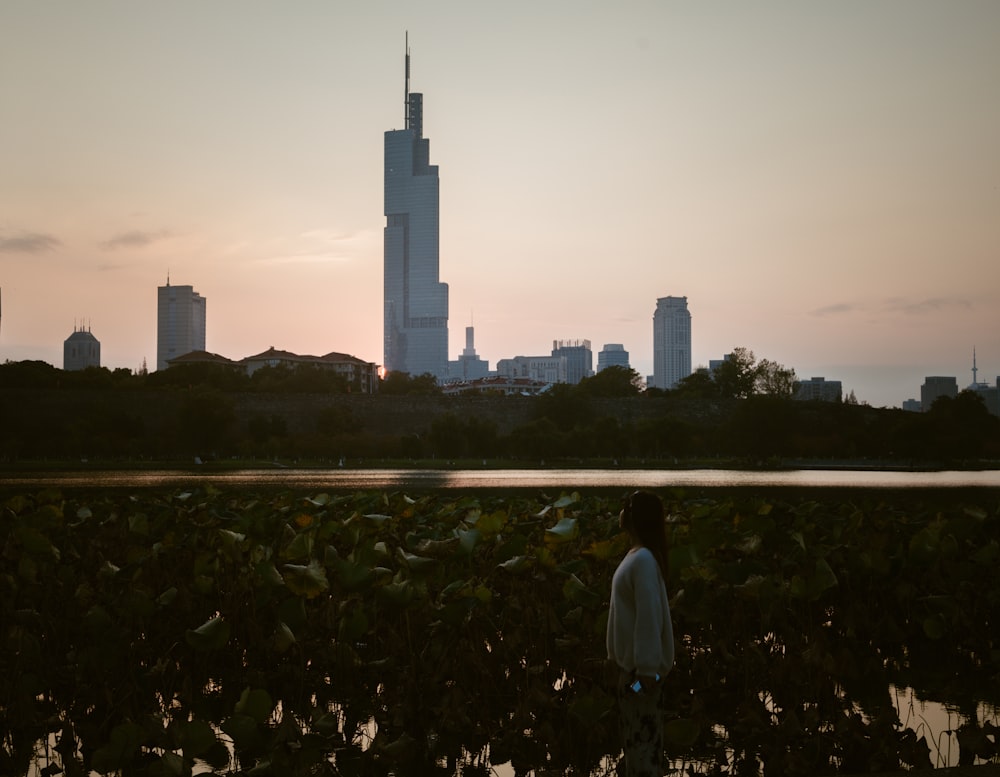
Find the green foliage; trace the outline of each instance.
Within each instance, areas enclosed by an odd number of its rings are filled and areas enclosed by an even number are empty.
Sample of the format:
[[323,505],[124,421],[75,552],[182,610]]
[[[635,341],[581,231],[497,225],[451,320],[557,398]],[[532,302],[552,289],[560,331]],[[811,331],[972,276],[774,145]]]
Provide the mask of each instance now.
[[638,372],[631,368],[614,365],[605,368],[594,375],[582,379],[578,385],[578,390],[585,395],[600,397],[620,397],[635,396],[639,394],[642,386],[642,379]]
[[[214,774],[484,774],[488,762],[511,762],[517,772],[603,774],[602,760],[619,752],[613,688],[605,679],[603,641],[611,574],[630,543],[617,527],[618,498],[570,493],[537,498],[498,494],[225,492],[209,487],[186,491],[5,493],[0,507],[0,774],[27,774],[38,745],[54,733],[58,745],[47,758],[66,773],[188,774],[208,767]],[[966,710],[997,701],[995,627],[1000,611],[995,582],[1000,514],[996,504],[878,494],[851,502],[784,501],[722,492],[710,498],[666,493],[671,548],[669,588],[678,643],[677,665],[668,677],[667,754],[701,772],[807,774],[885,770],[926,765],[926,746],[902,728],[890,704],[889,685],[906,686]],[[996,745],[972,718],[959,733],[963,757],[996,757]]]
[[440,395],[440,389],[437,383],[437,379],[431,374],[427,373],[417,376],[412,376],[408,373],[398,371],[388,373],[381,382],[379,392],[384,394],[393,395],[413,394],[420,395]]

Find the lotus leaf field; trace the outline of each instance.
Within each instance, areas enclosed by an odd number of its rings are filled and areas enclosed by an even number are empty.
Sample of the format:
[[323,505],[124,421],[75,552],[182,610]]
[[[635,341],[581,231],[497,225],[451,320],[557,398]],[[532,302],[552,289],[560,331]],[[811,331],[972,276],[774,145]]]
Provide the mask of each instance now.
[[[629,543],[616,524],[621,495],[584,494],[222,491],[200,486],[187,491],[6,492],[0,498],[0,774],[237,775],[489,775],[500,765],[514,774],[612,774],[618,761],[617,722],[603,647],[611,575]],[[678,663],[667,679],[666,749],[676,774],[816,775],[934,766],[926,739],[901,724],[891,697],[895,687],[953,706],[964,723],[954,731],[963,764],[998,759],[996,728],[977,719],[976,709],[1000,702],[1000,586],[1000,513],[995,492],[754,495],[723,491],[695,494],[662,492],[670,514],[670,591],[678,645]]]

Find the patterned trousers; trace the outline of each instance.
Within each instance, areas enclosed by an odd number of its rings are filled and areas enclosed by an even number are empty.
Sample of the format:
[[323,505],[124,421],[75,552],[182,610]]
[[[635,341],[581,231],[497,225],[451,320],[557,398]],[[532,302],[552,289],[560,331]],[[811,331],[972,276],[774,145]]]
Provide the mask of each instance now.
[[662,702],[663,682],[659,682],[654,688],[645,688],[637,693],[630,688],[631,678],[623,672],[618,687],[618,697],[625,766],[624,774],[619,766],[619,774],[628,777],[663,777],[663,755],[664,751]]

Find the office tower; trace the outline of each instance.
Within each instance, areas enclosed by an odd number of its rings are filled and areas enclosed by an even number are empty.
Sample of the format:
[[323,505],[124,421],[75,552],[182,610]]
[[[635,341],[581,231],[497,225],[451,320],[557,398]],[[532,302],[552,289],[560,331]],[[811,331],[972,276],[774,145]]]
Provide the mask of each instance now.
[[564,341],[553,341],[551,357],[566,357],[566,382],[572,384],[579,384],[583,378],[589,377],[593,374],[592,367],[593,362],[592,357],[591,342],[587,340],[568,340]]
[[948,397],[954,399],[958,394],[958,385],[956,377],[944,376],[927,376],[921,387],[921,405],[923,412],[928,412],[936,400],[941,397]]
[[687,305],[687,298],[668,296],[658,299],[653,319],[654,334],[653,338],[654,360],[653,387],[663,389],[673,389],[680,380],[691,374],[691,317]]
[[384,367],[389,372],[400,371],[415,375],[429,373],[442,380],[448,376],[448,285],[439,281],[439,183],[437,166],[429,164],[429,140],[422,137],[422,94],[409,92],[410,59],[408,44],[405,61],[404,129],[384,132],[384,208],[386,219],[384,235]]
[[168,277],[166,285],[158,288],[157,349],[157,370],[167,369],[169,360],[197,350],[205,350],[206,336],[206,300],[190,286],[171,286]]
[[610,366],[619,366],[627,369],[630,368],[629,359],[629,352],[625,350],[623,344],[605,344],[603,348],[598,355],[597,373]]
[[100,343],[87,327],[86,331],[81,325],[78,329],[74,324],[74,331],[64,342],[64,370],[69,371],[86,369],[88,367],[100,367]]

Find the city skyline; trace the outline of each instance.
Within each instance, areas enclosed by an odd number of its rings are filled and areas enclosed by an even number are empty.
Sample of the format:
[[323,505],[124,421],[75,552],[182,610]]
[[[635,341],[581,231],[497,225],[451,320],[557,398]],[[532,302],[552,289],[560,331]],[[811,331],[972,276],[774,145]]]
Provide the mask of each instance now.
[[56,365],[72,320],[89,319],[109,369],[154,363],[157,333],[150,292],[168,272],[212,299],[206,349],[239,357],[271,345],[302,353],[344,352],[377,362],[382,350],[382,131],[399,124],[401,50],[406,29],[416,52],[414,79],[427,96],[426,127],[441,169],[441,274],[450,286],[450,359],[462,353],[462,328],[475,324],[478,352],[488,361],[546,352],[555,338],[623,344],[641,376],[652,374],[651,308],[656,297],[687,296],[694,310],[693,368],[741,346],[794,369],[800,378],[825,376],[875,406],[900,406],[932,375],[954,375],[967,386],[975,347],[980,379],[993,385],[999,372],[1000,206],[1000,106],[991,81],[1000,68],[1000,4],[886,0],[876,5],[762,3],[732,8],[640,3],[511,4],[495,9],[441,1],[419,9],[390,1],[356,9],[304,1],[273,8],[226,1],[144,7],[112,0],[93,7],[55,0],[44,4],[8,4],[0,14],[0,94],[7,110],[0,131],[0,279],[5,305],[0,360],[42,359]]

